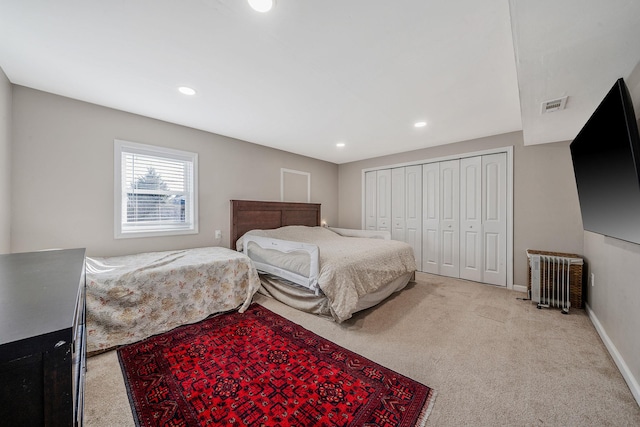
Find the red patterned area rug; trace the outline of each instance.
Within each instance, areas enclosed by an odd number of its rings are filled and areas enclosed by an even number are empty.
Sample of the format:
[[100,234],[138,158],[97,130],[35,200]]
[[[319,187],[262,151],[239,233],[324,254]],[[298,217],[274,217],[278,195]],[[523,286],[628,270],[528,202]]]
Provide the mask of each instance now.
[[436,396],[433,389],[390,370],[319,336],[254,303],[244,314],[233,312],[180,328],[119,349],[118,354],[136,423],[142,426],[215,426],[219,425],[276,426],[424,426]]

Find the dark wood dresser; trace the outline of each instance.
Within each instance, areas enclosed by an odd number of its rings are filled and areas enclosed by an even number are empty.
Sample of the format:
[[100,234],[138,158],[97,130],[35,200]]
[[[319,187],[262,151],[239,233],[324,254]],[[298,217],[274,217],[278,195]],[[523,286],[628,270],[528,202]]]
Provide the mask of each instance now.
[[0,426],[82,426],[84,386],[84,376],[86,368],[85,297],[85,249],[70,249],[0,255]]

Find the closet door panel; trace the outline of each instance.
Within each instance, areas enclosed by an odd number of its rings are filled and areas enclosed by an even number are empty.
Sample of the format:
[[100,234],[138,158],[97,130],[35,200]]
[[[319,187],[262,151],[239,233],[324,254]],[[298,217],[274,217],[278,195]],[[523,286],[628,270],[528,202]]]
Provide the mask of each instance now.
[[365,173],[365,228],[368,230],[377,230],[377,188],[377,171],[370,171]]
[[377,192],[376,199],[377,204],[376,208],[377,218],[377,230],[391,231],[391,169],[377,170],[377,184],[376,188]]
[[440,229],[440,264],[439,266],[440,274],[452,277],[459,277],[459,185],[459,160],[440,162]]
[[457,272],[458,254],[456,234],[458,234],[451,230],[445,229],[442,233],[442,237],[441,270],[443,275],[454,277],[458,277],[453,270],[454,268]]
[[467,280],[482,281],[482,266],[483,254],[482,231],[482,160],[480,156],[460,159],[460,229],[461,237],[460,260],[460,277]]
[[506,153],[498,153],[482,157],[483,178],[482,183],[484,196],[483,201],[483,212],[484,248],[485,256],[483,268],[483,282],[506,287],[507,280],[506,273],[506,250],[507,208],[506,204],[507,196],[506,186],[507,182],[506,171]]
[[[501,269],[501,253],[500,234],[490,232],[485,234],[484,238],[485,254],[484,272],[487,277],[486,281],[491,278],[491,274],[498,274]],[[501,283],[489,282],[494,284],[501,285]]]
[[439,275],[440,253],[440,187],[439,183],[440,173],[439,163],[431,163],[423,165],[423,206],[422,210],[423,222],[422,270],[422,271]]
[[393,240],[406,241],[405,236],[405,168],[395,168],[391,170],[391,202],[392,222],[391,237]]
[[416,262],[417,270],[421,271],[422,257],[422,165],[410,166],[405,168],[405,242],[412,246]]

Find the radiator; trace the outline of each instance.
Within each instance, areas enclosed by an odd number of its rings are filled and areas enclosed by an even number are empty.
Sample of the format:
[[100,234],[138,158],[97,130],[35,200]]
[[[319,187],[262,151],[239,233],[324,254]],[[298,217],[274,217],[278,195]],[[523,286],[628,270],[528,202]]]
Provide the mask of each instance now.
[[562,313],[567,314],[571,305],[570,298],[570,280],[571,276],[570,271],[572,264],[582,264],[582,259],[560,256],[533,254],[529,254],[531,273],[531,297],[532,301],[537,302],[537,308],[557,307],[562,309]]

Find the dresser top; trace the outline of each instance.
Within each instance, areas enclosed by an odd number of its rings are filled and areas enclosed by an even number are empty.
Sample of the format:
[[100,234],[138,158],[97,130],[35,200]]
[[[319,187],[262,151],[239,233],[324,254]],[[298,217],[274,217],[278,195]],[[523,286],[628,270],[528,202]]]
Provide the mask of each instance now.
[[85,249],[69,249],[0,255],[0,345],[50,333],[72,328],[80,283],[84,286],[84,273]]

